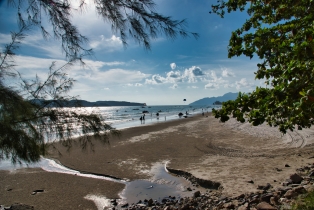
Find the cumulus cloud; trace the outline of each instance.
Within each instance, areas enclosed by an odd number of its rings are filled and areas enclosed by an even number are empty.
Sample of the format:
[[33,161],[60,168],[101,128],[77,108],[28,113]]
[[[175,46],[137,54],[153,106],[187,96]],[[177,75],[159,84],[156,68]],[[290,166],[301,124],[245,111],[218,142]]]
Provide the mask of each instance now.
[[104,35],[100,35],[99,39],[91,41],[90,44],[91,47],[95,49],[104,49],[108,51],[112,51],[122,49],[123,47],[122,41],[121,41],[120,37],[116,37],[115,35],[112,35],[111,38],[105,38],[105,36]]
[[222,77],[235,77],[235,74],[229,70],[227,69],[223,69],[222,73]]
[[217,89],[222,86],[226,86],[224,85],[228,84],[228,81],[223,79],[222,77],[217,77],[216,73],[215,71],[211,71],[210,75],[211,79],[209,79],[207,84],[205,85],[205,89]]
[[180,71],[171,71],[167,73],[167,77],[172,78],[180,78],[181,76],[181,75]]
[[179,70],[175,71],[172,70],[166,73],[166,76],[164,77],[158,74],[159,75],[153,75],[151,79],[146,79],[146,84],[154,84],[169,83],[173,83],[173,84],[177,83],[186,82],[191,83],[195,83],[199,81],[206,81],[208,76],[207,74],[202,71],[199,67],[193,66],[191,68],[187,69],[185,69],[183,73],[180,71]]
[[210,82],[209,83],[205,85],[205,89],[218,89],[219,88],[219,84]]
[[246,78],[242,78],[240,81],[236,81],[235,86],[236,84],[236,87],[238,90],[242,88],[252,88],[256,86],[252,83],[248,81],[247,80]]
[[153,75],[151,79],[146,79],[145,84],[159,84],[164,83],[166,79],[163,77],[159,75]]
[[105,90],[109,90],[111,89],[107,87],[105,88],[103,89]]
[[169,88],[173,89],[177,89],[178,87],[178,85],[176,84],[174,84]]
[[194,66],[193,66],[190,68],[185,70],[184,73],[183,77],[190,83],[194,83],[198,81],[199,79],[201,80],[203,76],[207,75],[198,67]]
[[176,67],[176,64],[175,63],[171,63],[170,66],[173,71]]

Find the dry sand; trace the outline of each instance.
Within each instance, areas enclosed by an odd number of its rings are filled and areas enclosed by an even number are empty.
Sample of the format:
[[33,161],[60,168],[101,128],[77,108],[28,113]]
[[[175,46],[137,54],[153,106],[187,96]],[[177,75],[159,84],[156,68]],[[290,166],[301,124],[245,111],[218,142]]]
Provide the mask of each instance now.
[[[193,116],[189,118],[122,130],[121,138],[112,137],[109,144],[103,144],[93,140],[93,152],[90,146],[83,152],[78,144],[74,144],[70,151],[57,144],[56,146],[62,155],[61,157],[56,150],[52,150],[49,157],[59,160],[65,166],[79,170],[108,175],[131,180],[153,178],[148,172],[155,163],[168,160],[170,168],[179,169],[190,173],[199,178],[220,182],[223,187],[222,191],[225,195],[234,196],[242,193],[256,191],[258,185],[264,185],[268,183],[275,187],[279,186],[287,179],[289,175],[295,173],[297,168],[314,162],[313,158],[314,129],[309,129],[281,135],[277,129],[266,126],[253,127],[249,124],[242,124],[231,120],[226,123],[221,123],[212,116]],[[38,209],[98,209],[92,201],[83,198],[89,195],[97,195],[109,198],[118,198],[118,194],[124,188],[123,184],[70,175],[46,172],[40,169],[24,169],[13,172],[0,171],[0,204],[10,205],[16,202],[31,205]],[[31,194],[35,189],[44,189],[44,193]],[[287,163],[291,167],[284,167]],[[248,182],[252,180],[254,184]]]

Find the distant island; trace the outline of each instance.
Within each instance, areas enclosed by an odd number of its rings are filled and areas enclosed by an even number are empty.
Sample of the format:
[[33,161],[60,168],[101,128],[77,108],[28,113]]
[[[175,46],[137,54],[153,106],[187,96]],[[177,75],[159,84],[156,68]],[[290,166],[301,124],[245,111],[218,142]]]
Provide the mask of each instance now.
[[68,101],[54,100],[32,100],[33,103],[38,104],[45,105],[45,103],[47,107],[75,107],[79,106],[84,107],[96,107],[115,106],[146,106],[146,103],[127,102],[125,101],[101,101],[91,102],[84,100],[72,100]]
[[224,102],[230,100],[235,100],[237,97],[239,93],[232,93],[230,92],[223,95],[224,96],[212,97],[208,97],[201,99],[189,104],[190,105],[213,105],[215,103],[217,105],[219,104],[216,102]]

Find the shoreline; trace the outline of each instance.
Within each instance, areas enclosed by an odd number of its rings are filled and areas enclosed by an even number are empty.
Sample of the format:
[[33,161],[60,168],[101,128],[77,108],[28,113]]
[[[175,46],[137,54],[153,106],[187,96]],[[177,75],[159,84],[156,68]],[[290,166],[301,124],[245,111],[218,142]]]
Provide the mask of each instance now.
[[[314,155],[313,150],[314,136],[311,129],[302,132],[298,131],[299,135],[303,137],[303,141],[295,138],[290,141],[288,137],[283,137],[270,127],[253,127],[246,124],[238,124],[232,121],[222,124],[209,113],[208,117],[199,115],[172,121],[138,127],[123,129],[121,137],[110,137],[110,144],[104,144],[92,140],[93,147],[88,147],[84,152],[75,141],[69,152],[62,146],[54,144],[62,155],[60,157],[55,149],[48,157],[59,160],[65,166],[78,170],[101,174],[106,174],[124,179],[134,180],[145,179],[149,180],[153,177],[148,172],[155,163],[169,160],[167,167],[189,173],[197,178],[222,183],[222,193],[227,196],[236,196],[243,193],[256,192],[258,185],[269,183],[275,187],[281,186],[284,181],[300,167],[313,162],[310,158]],[[57,199],[65,206],[70,205],[67,209],[71,209],[70,203],[76,206],[72,209],[97,209],[92,201],[83,198],[89,194],[98,194],[110,199],[118,199],[121,192],[124,188],[123,184],[111,183],[104,181],[97,181],[76,176],[45,172],[39,169],[20,169],[13,173],[0,171],[1,180],[0,185],[2,191],[0,199],[6,206],[17,202],[32,205],[37,209],[55,209],[54,206],[39,208],[52,203]],[[31,191],[41,188],[46,190],[31,197]],[[68,189],[70,185],[75,189]],[[86,206],[79,207],[79,203]],[[286,163],[291,167],[285,167]]]

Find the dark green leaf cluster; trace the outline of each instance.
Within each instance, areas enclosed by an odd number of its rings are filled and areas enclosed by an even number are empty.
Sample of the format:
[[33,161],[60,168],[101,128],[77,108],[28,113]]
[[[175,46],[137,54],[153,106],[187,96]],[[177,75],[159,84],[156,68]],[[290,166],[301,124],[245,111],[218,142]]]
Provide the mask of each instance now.
[[212,6],[212,12],[223,17],[227,12],[232,12],[238,10],[242,11],[246,10],[250,18],[238,29],[232,32],[228,49],[228,54],[229,58],[236,56],[244,55],[249,57],[258,56],[262,61],[257,64],[256,79],[264,79],[268,88],[258,88],[250,94],[240,94],[236,101],[224,103],[222,110],[214,110],[215,116],[223,121],[227,120],[227,115],[231,114],[240,121],[244,121],[245,118],[254,125],[259,125],[266,121],[271,126],[279,126],[280,131],[284,133],[288,130],[307,128],[313,124],[314,80],[314,59],[314,29],[313,25],[314,21],[314,2],[310,0],[256,0],[248,1],[244,0],[236,1],[234,0],[224,1],[223,0]]

